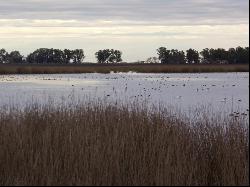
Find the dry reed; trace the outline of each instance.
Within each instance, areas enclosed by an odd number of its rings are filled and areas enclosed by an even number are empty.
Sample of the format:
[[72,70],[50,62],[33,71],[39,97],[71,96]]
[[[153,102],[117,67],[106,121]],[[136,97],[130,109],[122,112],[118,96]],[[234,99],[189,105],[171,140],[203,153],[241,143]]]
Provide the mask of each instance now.
[[112,104],[90,103],[88,104],[81,104],[71,107],[54,107],[50,105],[43,106],[34,104],[22,110],[14,109],[8,110],[4,108],[0,109],[0,185],[134,185],[249,185],[249,136],[248,129],[243,121],[239,119],[225,119],[219,118],[207,119],[191,124],[183,119],[170,117],[161,109],[150,110],[141,106],[121,106]]
[[249,64],[238,64],[216,65],[212,64],[184,65],[175,65],[153,64],[93,64],[71,65],[50,65],[28,64],[23,64],[19,65],[15,64],[0,64],[0,74],[49,74],[72,73],[110,73],[111,71],[116,72],[127,72],[131,71],[141,73],[198,73],[221,72],[249,72]]

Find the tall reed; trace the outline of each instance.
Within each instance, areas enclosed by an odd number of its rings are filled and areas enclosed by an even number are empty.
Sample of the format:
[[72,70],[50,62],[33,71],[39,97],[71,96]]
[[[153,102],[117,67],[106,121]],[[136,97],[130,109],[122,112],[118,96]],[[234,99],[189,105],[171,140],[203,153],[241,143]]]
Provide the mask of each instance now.
[[157,108],[150,110],[146,107],[139,105],[128,106],[122,105],[94,103],[76,105],[68,108],[50,105],[43,106],[34,104],[22,110],[16,108],[8,109],[0,108],[0,185],[152,185],[249,185],[249,133],[244,120],[233,118],[208,117],[191,124],[187,119],[179,117],[175,118],[170,116],[164,109]]

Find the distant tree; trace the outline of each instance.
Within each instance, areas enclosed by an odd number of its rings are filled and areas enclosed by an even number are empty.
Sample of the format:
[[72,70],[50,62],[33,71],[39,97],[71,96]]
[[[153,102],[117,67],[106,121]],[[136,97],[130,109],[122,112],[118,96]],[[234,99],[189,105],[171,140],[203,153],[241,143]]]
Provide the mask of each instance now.
[[122,57],[122,52],[118,50],[110,49],[105,49],[103,50],[99,50],[99,51],[95,53],[96,58],[97,58],[98,63],[117,63],[122,61],[121,55]]
[[202,50],[201,54],[203,58],[203,64],[204,62],[207,63],[220,63],[226,61],[227,61],[228,57],[228,52],[224,49],[221,48],[215,49],[212,48],[210,49],[207,48]]
[[[226,50],[222,48],[212,49],[214,48],[205,48],[199,53],[195,50],[191,48],[186,51],[186,54],[182,51],[175,49],[170,50],[165,47],[161,47],[157,49],[158,59],[156,57],[147,59],[145,63],[156,63],[160,61],[163,64],[183,64],[187,63],[191,64],[196,63],[232,63],[230,64],[239,63],[249,63],[249,47],[244,48],[239,46],[239,47]],[[25,58],[27,63],[48,64],[56,63],[61,64],[67,64],[72,63],[77,64],[82,63],[85,57],[83,49],[77,49],[73,50],[65,49],[64,50],[56,49],[40,48],[31,53]],[[95,53],[98,63],[117,63],[122,61],[122,52],[118,50],[110,49],[99,50],[99,51]],[[4,49],[0,49],[0,63],[20,63],[25,62],[24,58],[19,51],[13,51],[9,53]],[[202,58],[198,55],[200,54]]]
[[200,62],[199,52],[195,50],[190,48],[190,50],[189,48],[186,52],[187,54],[186,55],[187,63],[192,64],[196,63],[195,64],[201,63]]
[[182,64],[186,64],[186,59],[185,52],[181,50],[181,51],[178,52],[178,58],[177,58],[179,63]]
[[186,62],[185,57],[185,53],[182,51],[180,51],[176,49],[172,49],[170,55],[170,63],[173,64],[185,64]]
[[212,60],[211,59],[210,50],[208,48],[204,48],[206,49],[203,49],[200,53],[202,57],[202,63],[211,63]]
[[228,61],[230,64],[234,64],[237,63],[237,56],[235,48],[230,48],[228,51]]
[[6,50],[4,49],[0,49],[0,63],[6,63],[8,54]]
[[97,59],[98,63],[104,63],[105,61],[105,60],[109,57],[105,55],[105,50],[99,50],[99,51],[95,53],[95,55]]
[[227,53],[228,53],[227,56],[228,62],[232,64],[239,63],[249,63],[249,47],[244,47],[246,48],[240,47],[236,47],[238,48],[230,48]]
[[64,54],[63,60],[64,58],[64,63],[67,64],[71,63],[72,61],[73,63],[73,55],[74,51],[68,49],[64,49],[63,53],[64,51],[63,55]]
[[159,57],[158,57],[161,62],[161,63],[166,64],[182,64],[186,63],[185,57],[185,53],[182,51],[176,50],[178,49],[167,50],[167,48],[165,47],[159,47],[161,48],[157,49],[157,53]]
[[110,60],[114,63],[117,63],[122,61],[121,55],[122,57],[122,52],[118,50],[115,50],[111,52],[114,54],[112,59]]
[[54,59],[53,58],[54,54],[53,53],[53,49],[41,48],[36,50],[35,51],[28,55],[26,60],[27,60],[28,63],[30,63],[45,64],[52,63]]
[[62,50],[58,49],[53,49],[53,58],[52,56],[53,60],[53,63],[62,64],[64,63],[64,54]]
[[83,62],[84,57],[85,59],[84,52],[82,49],[78,49],[72,50],[64,49],[63,51],[59,49],[53,49],[41,48],[36,50],[27,56],[27,62],[29,63],[48,64],[54,63],[61,64],[78,63],[78,64]]
[[160,63],[159,59],[156,57],[151,57],[147,59],[144,63],[154,64],[159,63]]
[[78,64],[83,63],[84,57],[85,59],[84,51],[81,49],[76,49],[72,51],[72,53],[73,63]]
[[235,49],[236,53],[236,63],[249,63],[249,47],[244,48],[242,47],[238,47]]
[[35,63],[37,62],[35,62],[36,58],[34,53],[35,52],[31,53],[27,56],[26,61],[28,63],[32,63],[30,64]]
[[10,63],[22,63],[23,61],[23,57],[20,53],[19,51],[11,51],[13,52],[9,52],[11,53],[7,55],[7,62]]
[[217,48],[219,49],[212,49],[211,53],[212,59],[213,61],[219,63],[217,62],[227,61],[228,57],[228,53],[225,49],[221,48]]
[[165,47],[161,47],[158,49],[157,50],[158,57],[162,64],[168,64],[170,59],[170,50],[166,50],[168,49]]
[[243,63],[245,63],[249,64],[249,47],[245,47],[244,49],[245,53],[244,51],[244,57],[245,55]]

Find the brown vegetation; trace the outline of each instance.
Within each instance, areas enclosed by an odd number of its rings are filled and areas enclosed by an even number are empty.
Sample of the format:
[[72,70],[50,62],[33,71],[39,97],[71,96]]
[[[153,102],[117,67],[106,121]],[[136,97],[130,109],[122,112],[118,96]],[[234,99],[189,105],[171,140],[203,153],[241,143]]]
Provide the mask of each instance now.
[[194,73],[217,72],[249,72],[249,64],[240,64],[236,65],[236,64],[231,65],[227,64],[226,65],[220,64],[216,65],[212,64],[186,65],[175,65],[153,64],[93,64],[71,65],[44,65],[32,64],[34,65],[24,64],[19,65],[11,64],[0,64],[0,74],[48,74],[71,73],[110,73],[111,71],[116,72],[127,72],[131,71],[141,73]]
[[249,185],[249,133],[244,120],[228,118],[224,119],[220,116],[211,118],[205,116],[193,124],[183,118],[175,118],[170,116],[166,109],[155,109],[150,111],[144,107],[136,105],[129,106],[107,105],[96,103],[89,103],[71,107],[53,107],[53,105],[42,106],[34,104],[24,110],[0,108],[0,185]]

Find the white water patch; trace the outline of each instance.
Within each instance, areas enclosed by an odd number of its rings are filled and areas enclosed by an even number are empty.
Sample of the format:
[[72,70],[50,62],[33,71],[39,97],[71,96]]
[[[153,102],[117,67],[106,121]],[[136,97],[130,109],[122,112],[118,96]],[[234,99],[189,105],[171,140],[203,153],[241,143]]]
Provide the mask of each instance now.
[[9,82],[22,83],[22,84],[26,83],[35,84],[54,85],[56,86],[59,85],[59,86],[64,85],[72,85],[72,82],[74,82],[74,84],[89,85],[98,84],[99,81],[97,80],[86,80],[88,79],[83,80],[82,78],[74,78],[72,79],[68,77],[69,78],[61,77],[54,78],[52,77],[48,77],[39,75],[37,76],[1,76],[0,78],[0,82],[4,83]]

